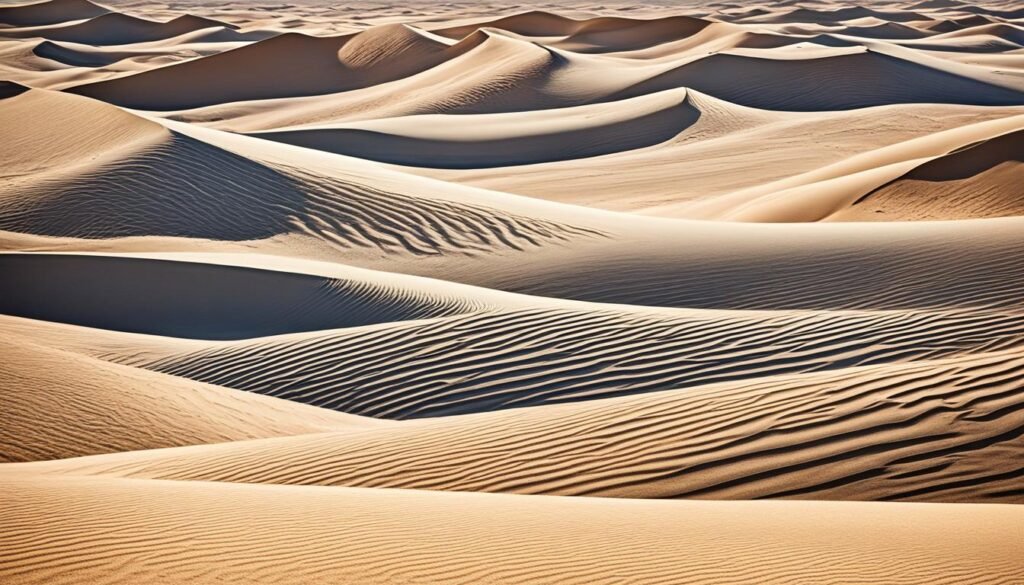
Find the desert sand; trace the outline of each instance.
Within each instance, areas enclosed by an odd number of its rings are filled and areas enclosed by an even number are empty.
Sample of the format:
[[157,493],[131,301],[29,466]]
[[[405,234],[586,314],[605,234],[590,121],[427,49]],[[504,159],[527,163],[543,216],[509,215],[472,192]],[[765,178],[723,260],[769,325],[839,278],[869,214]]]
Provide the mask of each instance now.
[[495,4],[487,2],[299,2],[16,0],[0,10],[0,583],[373,583],[1014,584],[1024,579],[1024,9],[1014,1],[912,0],[856,5],[832,1]]

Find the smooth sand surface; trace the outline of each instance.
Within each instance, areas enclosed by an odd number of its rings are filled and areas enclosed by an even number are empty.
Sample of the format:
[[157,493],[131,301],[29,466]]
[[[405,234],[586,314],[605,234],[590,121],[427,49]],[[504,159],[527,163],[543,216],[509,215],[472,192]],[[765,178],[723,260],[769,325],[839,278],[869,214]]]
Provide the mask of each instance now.
[[[149,580],[200,583],[244,582],[305,583],[572,583],[673,582],[816,583],[829,580],[901,583],[1010,583],[1021,567],[1019,542],[1021,509],[1015,506],[797,502],[672,502],[419,492],[415,491],[72,478],[62,482],[13,470],[2,472],[7,530],[0,534],[0,559],[8,582],[144,582]],[[828,539],[821,540],[822,525],[827,526]],[[820,562],[823,549],[831,562]]]
[[199,2],[51,0],[0,6],[0,583],[371,583],[1016,584],[1024,573],[1024,11],[1009,1],[923,0],[867,5],[823,1],[498,4],[463,0],[441,3]]

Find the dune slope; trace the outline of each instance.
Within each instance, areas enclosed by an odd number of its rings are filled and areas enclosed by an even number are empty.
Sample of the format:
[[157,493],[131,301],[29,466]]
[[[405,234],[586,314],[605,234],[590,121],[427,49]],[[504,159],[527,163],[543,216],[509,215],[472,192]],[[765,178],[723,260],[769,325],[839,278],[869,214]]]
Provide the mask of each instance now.
[[660,94],[612,103],[525,113],[444,115],[421,115],[334,126],[308,126],[250,134],[262,138],[382,162],[421,167],[446,168],[488,168],[591,157],[650,146],[669,140],[697,121],[701,113],[687,100],[685,91],[668,91]]
[[[1021,570],[1019,547],[1014,542],[1021,519],[1019,508],[1006,506],[955,506],[771,502],[644,502],[335,488],[259,486],[82,478],[61,481],[5,470],[2,478],[7,529],[0,533],[0,576],[21,583],[42,583],[69,572],[90,581],[166,579],[203,583],[262,580],[283,583],[338,582],[346,583],[431,582],[441,575],[449,583],[616,583],[626,575],[652,583],[673,582],[682,574],[696,583],[808,583],[827,578],[880,580],[893,583],[997,582]],[[830,565],[821,564],[822,526],[828,526]]]
[[765,375],[754,381],[714,384],[686,390],[666,390],[640,396],[405,422],[366,431],[331,433],[61,461],[47,466],[47,472],[180,480],[432,489],[642,498],[889,500],[1020,503],[1024,430],[1020,416],[1024,406],[1017,390],[1024,374],[1021,350],[907,364],[871,366],[800,375]]
[[592,584],[797,585],[889,583],[896,585],[1018,585],[1024,564],[1024,14],[1011,0],[910,0],[867,6],[823,0],[522,4],[475,2],[289,2],[49,0],[0,6],[0,582],[15,584]]
[[230,390],[119,365],[34,344],[31,339],[6,334],[1,347],[5,363],[0,373],[0,385],[3,389],[0,423],[0,462],[65,458],[98,453],[152,449],[203,443],[211,443],[323,431],[359,425],[361,419],[288,402]]
[[890,221],[932,219],[950,220],[983,217],[1024,215],[1024,193],[1021,189],[1024,177],[1024,129],[982,141],[933,159],[890,182],[862,196],[847,209],[831,215],[830,220],[844,221],[861,219]]
[[0,7],[0,23],[20,27],[45,25],[95,17],[107,13],[108,10],[87,0],[51,0],[42,2],[26,4],[17,6],[8,6]]
[[[684,65],[631,88],[621,95],[631,96],[672,87],[685,86],[740,105],[767,109],[801,111],[840,110],[898,103],[927,102],[985,105],[1024,105],[1024,92],[949,73],[868,49],[854,54],[849,52],[809,59],[777,59],[728,54],[712,55]],[[745,79],[743,84],[733,83],[736,78]]]

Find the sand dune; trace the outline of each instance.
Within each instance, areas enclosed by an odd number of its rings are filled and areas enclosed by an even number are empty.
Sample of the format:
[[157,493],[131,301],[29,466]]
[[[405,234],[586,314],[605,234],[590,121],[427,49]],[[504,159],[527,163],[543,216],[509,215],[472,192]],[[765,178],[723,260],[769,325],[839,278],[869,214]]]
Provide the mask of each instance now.
[[1008,10],[1004,10],[997,8],[991,8],[983,6],[971,5],[966,5],[961,9],[965,12],[970,12],[997,17],[1003,19],[1012,20],[1024,18],[1024,8],[1017,8]]
[[[10,278],[1,306],[6,314],[116,330],[211,339],[233,339],[303,331],[311,333],[196,346],[102,351],[104,358],[206,382],[369,416],[399,418],[445,415],[658,391],[663,389],[874,364],[934,359],[1015,346],[1021,342],[1022,323],[1013,300],[1004,300],[982,311],[976,287],[988,286],[979,275],[938,291],[974,299],[956,311],[915,310],[867,312],[674,311],[577,303],[481,291],[440,282],[349,269],[315,274],[225,266],[226,258],[208,258],[200,263],[129,257],[0,254]],[[896,283],[878,302],[895,302],[908,292]],[[79,275],[100,270],[109,276],[106,282],[91,282]],[[261,295],[246,293],[246,305],[233,299],[254,288],[268,291]],[[704,300],[726,305],[747,300],[740,298]],[[927,298],[908,300],[902,302],[931,306]],[[195,291],[205,282],[203,296]]]
[[[455,280],[517,292],[593,301],[678,307],[745,309],[869,309],[1017,307],[1020,298],[1016,291],[1024,275],[1015,259],[1022,252],[1018,236],[1022,224],[1016,219],[969,225],[922,225],[919,230],[900,223],[869,234],[848,225],[834,224],[835,230],[818,230],[814,225],[805,230],[790,230],[787,224],[773,230],[744,230],[732,232],[739,244],[701,253],[680,248],[652,251],[652,245],[614,251],[615,245],[599,246],[578,255],[555,257],[530,269],[517,269],[511,262],[496,264],[468,273],[452,273]],[[689,245],[706,246],[710,240],[693,239]],[[948,246],[950,237],[960,244],[955,249]],[[857,261],[870,256],[870,264]]]
[[455,27],[437,29],[435,33],[452,38],[461,38],[471,34],[482,28],[491,28],[500,29],[521,35],[538,37],[567,36],[573,33],[581,25],[578,21],[560,15],[538,10],[534,10],[496,19]]
[[99,46],[132,44],[167,39],[200,30],[215,28],[220,30],[220,36],[225,40],[242,40],[243,36],[232,36],[228,31],[233,27],[223,22],[191,15],[184,15],[167,22],[158,22],[114,12],[100,15],[83,22],[41,29],[29,28],[11,31],[0,30],[0,34],[7,36],[34,37],[42,36],[50,40],[72,42]]
[[5,363],[0,375],[5,392],[0,423],[0,461],[22,461],[65,458],[98,453],[140,450],[318,432],[371,424],[375,422],[281,400],[214,387],[35,345],[31,340],[6,334],[2,346]]
[[[1013,259],[1020,244],[1015,237],[1016,219],[990,225],[904,226],[868,233],[845,227],[786,229],[738,225],[729,244],[721,243],[721,228],[690,222],[682,232],[671,222],[584,210],[417,179],[333,155],[321,155],[218,132],[183,129],[169,134],[171,140],[103,169],[103,175],[76,174],[58,189],[49,181],[12,192],[20,212],[5,215],[4,229],[41,235],[104,238],[151,235],[234,240],[266,239],[263,250],[289,250],[289,254],[331,255],[358,266],[411,273],[506,290],[595,301],[682,307],[781,309],[910,308],[1016,304],[1012,286],[1021,277]],[[962,138],[1016,123],[1009,119],[951,134],[946,143],[956,146]],[[841,176],[860,169],[852,163],[819,177]],[[962,269],[961,280],[949,281],[944,271]],[[864,254],[871,256],[872,264],[843,261]],[[201,188],[222,194],[216,201],[201,195]],[[962,244],[953,252],[945,243],[952,236]],[[1009,284],[999,287],[987,286],[996,275]],[[136,217],[134,222],[115,221],[118,213]],[[528,252],[535,263],[525,266],[520,259]],[[901,146],[901,152],[919,152],[918,146]],[[407,258],[431,258],[430,262],[409,263]],[[765,237],[773,238],[773,247],[762,246]],[[895,281],[885,274],[906,274]]]
[[0,24],[15,26],[19,27],[45,25],[96,17],[109,12],[106,8],[93,3],[88,0],[51,0],[43,2],[14,6],[0,7]]
[[706,20],[684,16],[650,20],[644,20],[613,18],[594,18],[581,23],[569,36],[555,44],[562,48],[584,53],[589,52],[631,51],[646,48],[692,36],[709,26],[711,22]]
[[[1024,92],[950,74],[887,55],[867,50],[853,53],[848,52],[810,59],[778,59],[726,54],[713,55],[682,66],[629,89],[623,95],[628,96],[675,87],[685,86],[740,105],[768,109],[801,111],[850,109],[897,103],[930,102],[981,105],[1024,105]],[[732,82],[738,77],[747,81],[740,86]]]
[[[465,254],[502,248],[520,250],[553,242],[601,237],[600,231],[555,220],[525,216],[506,204],[506,210],[492,208],[483,201],[453,201],[438,197],[425,197],[406,187],[408,194],[368,184],[351,175],[322,172],[278,163],[267,164],[176,131],[168,130],[104,104],[70,96],[49,94],[37,99],[33,91],[11,99],[27,108],[45,111],[64,102],[119,117],[116,126],[107,121],[102,129],[114,139],[138,128],[155,128],[161,141],[139,151],[122,149],[125,156],[100,166],[94,158],[87,159],[92,168],[71,170],[67,163],[59,176],[38,175],[16,183],[1,203],[7,211],[0,221],[2,229],[42,235],[96,238],[153,235],[230,240],[256,240],[288,233],[315,237],[329,247],[366,249],[368,254],[396,248],[409,255]],[[16,127],[25,142],[52,151],[53,139],[33,127]],[[79,125],[80,131],[92,134],[92,124],[105,119],[96,116]],[[207,190],[220,193],[216,199],[203,195]],[[264,142],[252,139],[242,144],[251,146]],[[43,157],[34,155],[29,160],[34,164]],[[57,149],[72,154],[78,150]]]
[[[170,579],[200,583],[258,581],[285,583],[336,582],[350,583],[431,582],[440,578],[450,583],[613,583],[632,578],[654,583],[675,581],[682,575],[696,583],[793,583],[835,578],[910,583],[998,582],[1020,570],[1019,547],[1013,542],[1021,519],[1017,506],[909,505],[813,502],[626,502],[612,500],[334,488],[258,486],[86,478],[50,479],[4,469],[3,480],[9,529],[0,534],[0,570],[6,579],[27,583],[45,582],[70,572],[89,581]],[[820,563],[826,525],[830,565]]]
[[798,8],[778,13],[770,12],[764,15],[757,15],[744,19],[748,22],[791,22],[814,23],[835,23],[866,18],[875,18],[883,21],[894,22],[906,22],[927,19],[923,15],[912,11],[894,10],[886,11],[860,6],[828,10],[807,8]]
[[653,498],[761,499],[766,498],[1004,502],[1020,502],[1021,420],[1022,402],[1016,389],[1024,364],[1019,351],[896,365],[871,366],[800,375],[765,375],[756,382],[715,384],[687,390],[666,390],[647,395],[399,423],[378,428],[59,461],[44,468],[47,473],[242,483],[268,483]]
[[[530,42],[490,30],[480,30],[469,35],[450,49],[471,48],[465,54],[407,78],[338,94],[277,100],[257,100],[172,112],[173,120],[192,121],[238,119],[232,130],[255,130],[307,124],[349,121],[432,113],[466,114],[511,112],[581,105],[591,100],[577,94],[581,86],[573,85],[564,89],[550,84],[552,77],[566,63],[560,54]],[[608,82],[612,89],[606,89],[603,82],[592,92],[597,97],[625,88],[631,78],[610,77],[601,79],[594,77],[601,69],[592,67],[588,81]],[[184,106],[168,104],[168,108],[178,109]]]
[[7,583],[380,583],[1011,584],[1024,572],[1020,542],[1024,447],[1024,12],[1010,1],[920,0],[864,6],[819,0],[494,5],[490,2],[324,4],[126,0],[107,7],[80,0],[0,6],[0,581]]
[[[474,48],[480,40],[476,36],[450,46],[406,25],[389,25],[342,37],[313,37],[297,33],[288,33],[220,54],[138,73],[131,76],[74,87],[73,92],[130,107],[159,110],[187,108],[232,101],[321,94],[353,90],[409,76],[432,67]],[[203,88],[202,92],[183,95],[170,89],[185,83]]]
[[701,114],[687,98],[686,90],[670,90],[619,102],[524,113],[461,115],[422,115],[329,126],[309,126],[252,134],[258,137],[376,161],[433,168],[476,168],[499,167],[589,157],[646,147],[669,140],[695,122]]
[[1024,182],[1024,129],[1010,133],[983,141],[928,161],[897,179],[861,197],[849,209],[830,216],[833,220],[870,219],[901,220],[914,219],[957,219],[962,218],[1024,215],[1024,196],[1019,188]]
[[[19,185],[51,176],[90,167],[145,148],[167,136],[161,126],[102,103],[85,100],[68,99],[61,94],[37,90],[30,90],[5,99],[0,110],[0,120],[5,129],[5,137],[12,147],[4,150],[1,160],[6,191],[2,199],[6,207],[20,205],[9,193]],[[63,148],[54,146],[64,140]]]
[[120,60],[132,57],[135,54],[124,52],[103,52],[77,49],[71,48],[59,43],[44,40],[33,48],[33,53],[40,57],[60,62],[67,65],[79,67],[100,67],[113,64]]
[[[820,168],[813,171],[750,189],[741,190],[712,201],[700,202],[689,211],[697,217],[714,217],[752,221],[816,221],[842,210],[872,190],[898,178],[909,169],[929,160],[937,159],[961,149],[969,148],[977,142],[993,140],[1008,132],[1016,132],[1024,123],[1024,116],[1009,117],[971,124],[903,142],[848,158],[838,163]],[[1000,215],[1000,210],[993,209],[993,215]]]
[[[662,146],[606,156],[538,165],[475,170],[419,172],[450,181],[553,200],[626,211],[639,211],[653,215],[686,217],[697,215],[695,205],[750,187],[758,187],[788,177],[812,171],[863,153],[975,122],[1005,117],[1024,111],[1019,108],[965,108],[958,106],[909,104],[822,114],[775,112],[743,108],[688,89],[688,101],[702,114],[695,124]],[[819,147],[809,152],[803,138],[812,139]],[[908,117],[917,121],[913,126],[906,123]]]
[[[820,111],[914,102],[984,105],[1024,105],[1024,84],[973,66],[950,67],[945,61],[895,53],[882,47],[858,48],[844,41],[845,50],[802,52],[789,57],[760,50],[736,49],[752,40],[744,34],[715,44],[713,54],[687,54],[681,59],[651,64],[599,55],[585,55],[537,45],[500,34],[477,31],[459,44],[471,42],[480,45],[462,56],[396,81],[334,95],[279,102],[237,104],[175,113],[180,120],[199,121],[239,118],[238,122],[221,125],[232,130],[267,130],[297,125],[360,120],[426,113],[493,113],[575,106],[685,87],[740,105],[775,110]],[[121,96],[129,94],[124,84],[141,84],[150,73],[106,82]],[[130,105],[179,110],[199,105],[194,103],[119,103]],[[231,95],[215,101],[234,101],[258,96]],[[89,85],[74,90],[100,98]],[[341,89],[322,87],[306,93],[322,93]],[[730,81],[738,77],[748,81],[740,86]]]
[[934,39],[968,37],[978,35],[990,35],[1012,43],[1018,46],[1024,46],[1024,28],[1018,25],[1002,23],[996,24],[986,24],[951,32],[934,37]]
[[994,24],[994,20],[983,15],[974,15],[948,19],[940,19],[934,22],[928,24],[925,28],[928,30],[941,33],[947,33],[984,25]]
[[[244,99],[323,93],[338,89],[337,77],[344,70],[335,56],[342,43],[339,39],[311,37],[297,33],[288,33],[251,45],[206,58],[154,69],[116,80],[83,85],[72,89],[74,93],[102,99],[116,99],[117,104],[136,108],[159,109],[168,107],[164,100],[173,100],[169,107],[177,108]],[[203,84],[204,90],[184,97],[171,89],[186,84]],[[262,72],[270,73],[275,82],[268,83],[261,81]],[[301,68],[294,66],[300,60],[306,65]],[[309,71],[321,71],[322,75],[311,75]],[[254,76],[257,64],[261,73]]]
[[883,22],[885,23],[863,26],[845,26],[840,30],[841,34],[867,38],[886,39],[918,39],[929,36],[930,32],[921,30],[912,26],[893,22]]
[[[211,55],[239,46],[244,41],[239,39],[252,33],[238,33],[229,29],[212,29],[202,29],[160,41],[101,47],[76,43],[43,41],[33,47],[32,51],[36,56],[74,67],[101,68],[115,66],[125,66],[124,61],[129,61],[133,64],[144,63],[172,62],[197,56]],[[256,33],[257,37],[263,33]]]
[[[771,375],[827,370],[866,364],[934,358],[1019,344],[1022,326],[1017,314],[992,312],[949,315],[927,312],[846,314],[730,313],[711,311],[656,312],[589,305],[560,308],[494,312],[352,330],[341,330],[215,345],[159,357],[132,359],[128,363],[195,379],[369,416],[399,418],[445,415],[648,392],[732,380],[748,380]],[[776,363],[766,358],[777,353],[787,356]]]
[[[335,271],[333,276],[229,266],[206,263],[117,256],[0,253],[0,262],[7,277],[0,305],[4,314],[122,331],[205,339],[235,339],[338,327],[356,327],[373,324],[427,318],[481,310],[488,306],[488,295],[462,297],[431,290],[419,279],[368,278],[365,271]],[[76,289],[74,301],[60,292]],[[88,278],[93,273],[105,273],[105,279]]]

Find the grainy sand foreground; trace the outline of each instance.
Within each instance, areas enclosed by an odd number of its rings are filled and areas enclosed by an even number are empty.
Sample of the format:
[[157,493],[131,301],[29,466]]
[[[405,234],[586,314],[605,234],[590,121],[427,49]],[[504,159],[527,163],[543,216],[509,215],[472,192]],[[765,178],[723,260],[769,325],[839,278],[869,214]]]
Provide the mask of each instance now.
[[0,8],[0,584],[315,583],[584,584],[1024,584],[1024,9],[1017,2],[897,1],[856,7],[835,1],[495,4],[488,2],[199,2],[53,0]]

